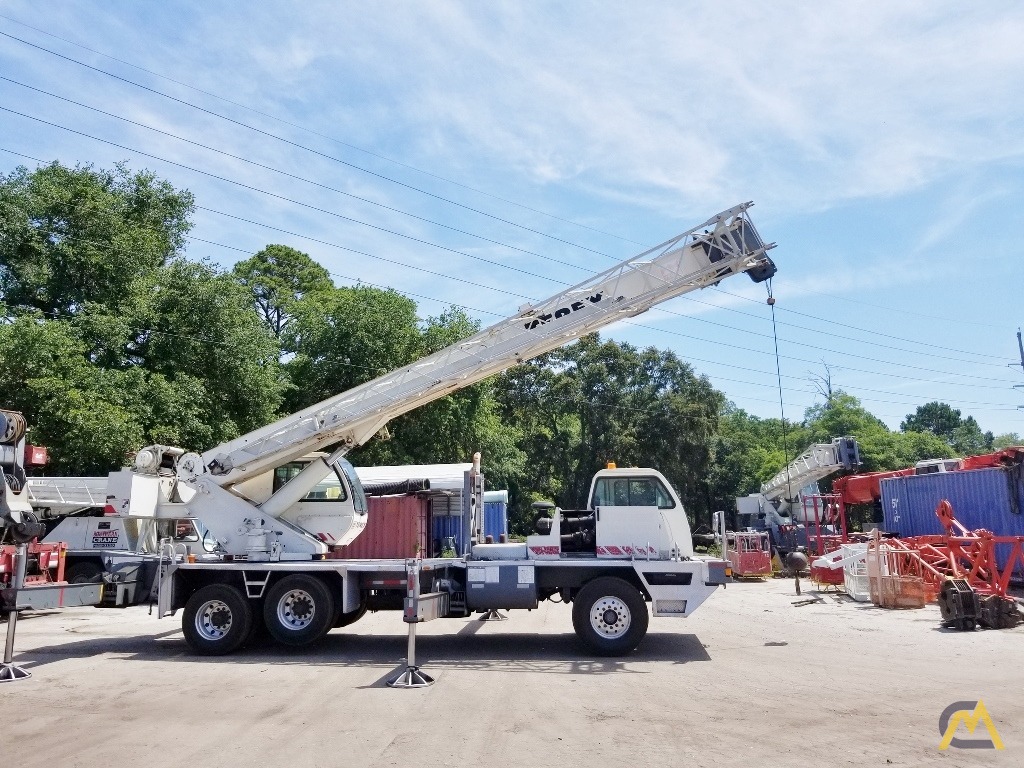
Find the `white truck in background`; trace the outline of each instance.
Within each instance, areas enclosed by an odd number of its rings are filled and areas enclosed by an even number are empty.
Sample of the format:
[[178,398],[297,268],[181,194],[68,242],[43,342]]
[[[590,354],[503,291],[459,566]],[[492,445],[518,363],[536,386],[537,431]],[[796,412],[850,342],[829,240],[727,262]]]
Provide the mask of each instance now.
[[[680,500],[662,474],[648,469],[607,469],[595,476],[588,510],[569,514],[550,506],[538,511],[537,532],[523,544],[481,544],[483,474],[474,469],[468,516],[475,543],[466,557],[405,560],[332,560],[332,547],[353,541],[367,524],[367,505],[360,482],[344,454],[373,437],[390,419],[617,321],[639,315],[658,303],[745,272],[757,283],[770,278],[776,269],[750,219],[748,202],[725,211],[670,240],[597,275],[441,351],[201,454],[157,444],[139,450],[132,467],[109,475],[105,508],[123,517],[150,520],[199,519],[223,553],[212,560],[191,562],[168,546],[159,573],[158,616],[181,612],[185,640],[199,654],[223,654],[235,650],[261,624],[280,643],[295,646],[318,641],[333,627],[352,623],[368,609],[402,609],[413,638],[416,622],[497,609],[530,608],[556,595],[573,604],[574,629],[594,653],[617,656],[635,649],[647,630],[648,602],[655,616],[688,616],[728,579],[725,561],[693,556],[689,526]],[[274,470],[311,453],[331,449],[274,490]],[[334,486],[331,494],[315,492],[323,482]]]

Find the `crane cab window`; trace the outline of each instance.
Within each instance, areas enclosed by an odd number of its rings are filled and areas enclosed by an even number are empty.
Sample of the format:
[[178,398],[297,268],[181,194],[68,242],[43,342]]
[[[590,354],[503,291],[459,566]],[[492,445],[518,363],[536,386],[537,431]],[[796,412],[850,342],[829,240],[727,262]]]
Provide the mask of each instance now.
[[636,507],[656,507],[660,509],[673,509],[675,504],[670,493],[658,479],[653,477],[634,477],[630,478],[600,478],[596,484],[591,507],[609,507],[613,506]]
[[[318,483],[301,501],[344,501],[348,498],[345,487],[335,471]],[[274,493],[300,473],[307,465],[302,462],[291,462],[275,469],[273,488]]]

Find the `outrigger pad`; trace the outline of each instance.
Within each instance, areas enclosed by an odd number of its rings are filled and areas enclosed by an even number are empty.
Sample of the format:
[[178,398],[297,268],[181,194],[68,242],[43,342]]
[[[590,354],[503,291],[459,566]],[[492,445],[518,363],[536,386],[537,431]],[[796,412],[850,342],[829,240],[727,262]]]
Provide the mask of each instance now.
[[434,684],[434,679],[429,675],[423,672],[417,666],[408,666],[405,671],[395,678],[387,682],[387,686],[395,688],[420,688],[427,687]]
[[5,682],[11,682],[29,678],[32,676],[30,672],[21,667],[8,663],[4,663],[0,665],[0,683]]

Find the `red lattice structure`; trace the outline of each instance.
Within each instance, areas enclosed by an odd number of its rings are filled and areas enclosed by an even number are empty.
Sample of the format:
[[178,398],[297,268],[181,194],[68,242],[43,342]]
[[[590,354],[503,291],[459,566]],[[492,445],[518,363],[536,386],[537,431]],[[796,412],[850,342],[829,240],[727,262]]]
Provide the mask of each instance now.
[[[868,546],[869,575],[872,580],[872,600],[884,607],[908,607],[935,599],[947,579],[965,580],[978,595],[1007,596],[1011,579],[1016,570],[1024,570],[1024,536],[998,536],[984,529],[969,531],[956,519],[952,505],[948,500],[941,500],[935,512],[946,531],[944,535],[929,535],[900,539],[880,539],[878,533]],[[1001,566],[997,558],[996,547],[1002,547],[1007,554]]]

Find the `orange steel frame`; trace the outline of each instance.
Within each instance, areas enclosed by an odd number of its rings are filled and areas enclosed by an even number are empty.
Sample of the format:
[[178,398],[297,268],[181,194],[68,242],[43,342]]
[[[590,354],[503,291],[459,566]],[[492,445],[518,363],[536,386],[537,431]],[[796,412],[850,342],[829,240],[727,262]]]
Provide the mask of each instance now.
[[[978,594],[1006,597],[1013,573],[1018,567],[1024,570],[1024,536],[998,536],[984,529],[969,531],[955,517],[953,508],[949,500],[941,500],[935,512],[946,531],[945,535],[929,535],[899,539],[883,539],[869,542],[869,548],[884,544],[898,559],[899,566],[908,573],[919,573],[930,588],[938,593],[945,578],[965,579]],[[1001,569],[996,558],[996,545],[1009,545],[1010,555]]]

